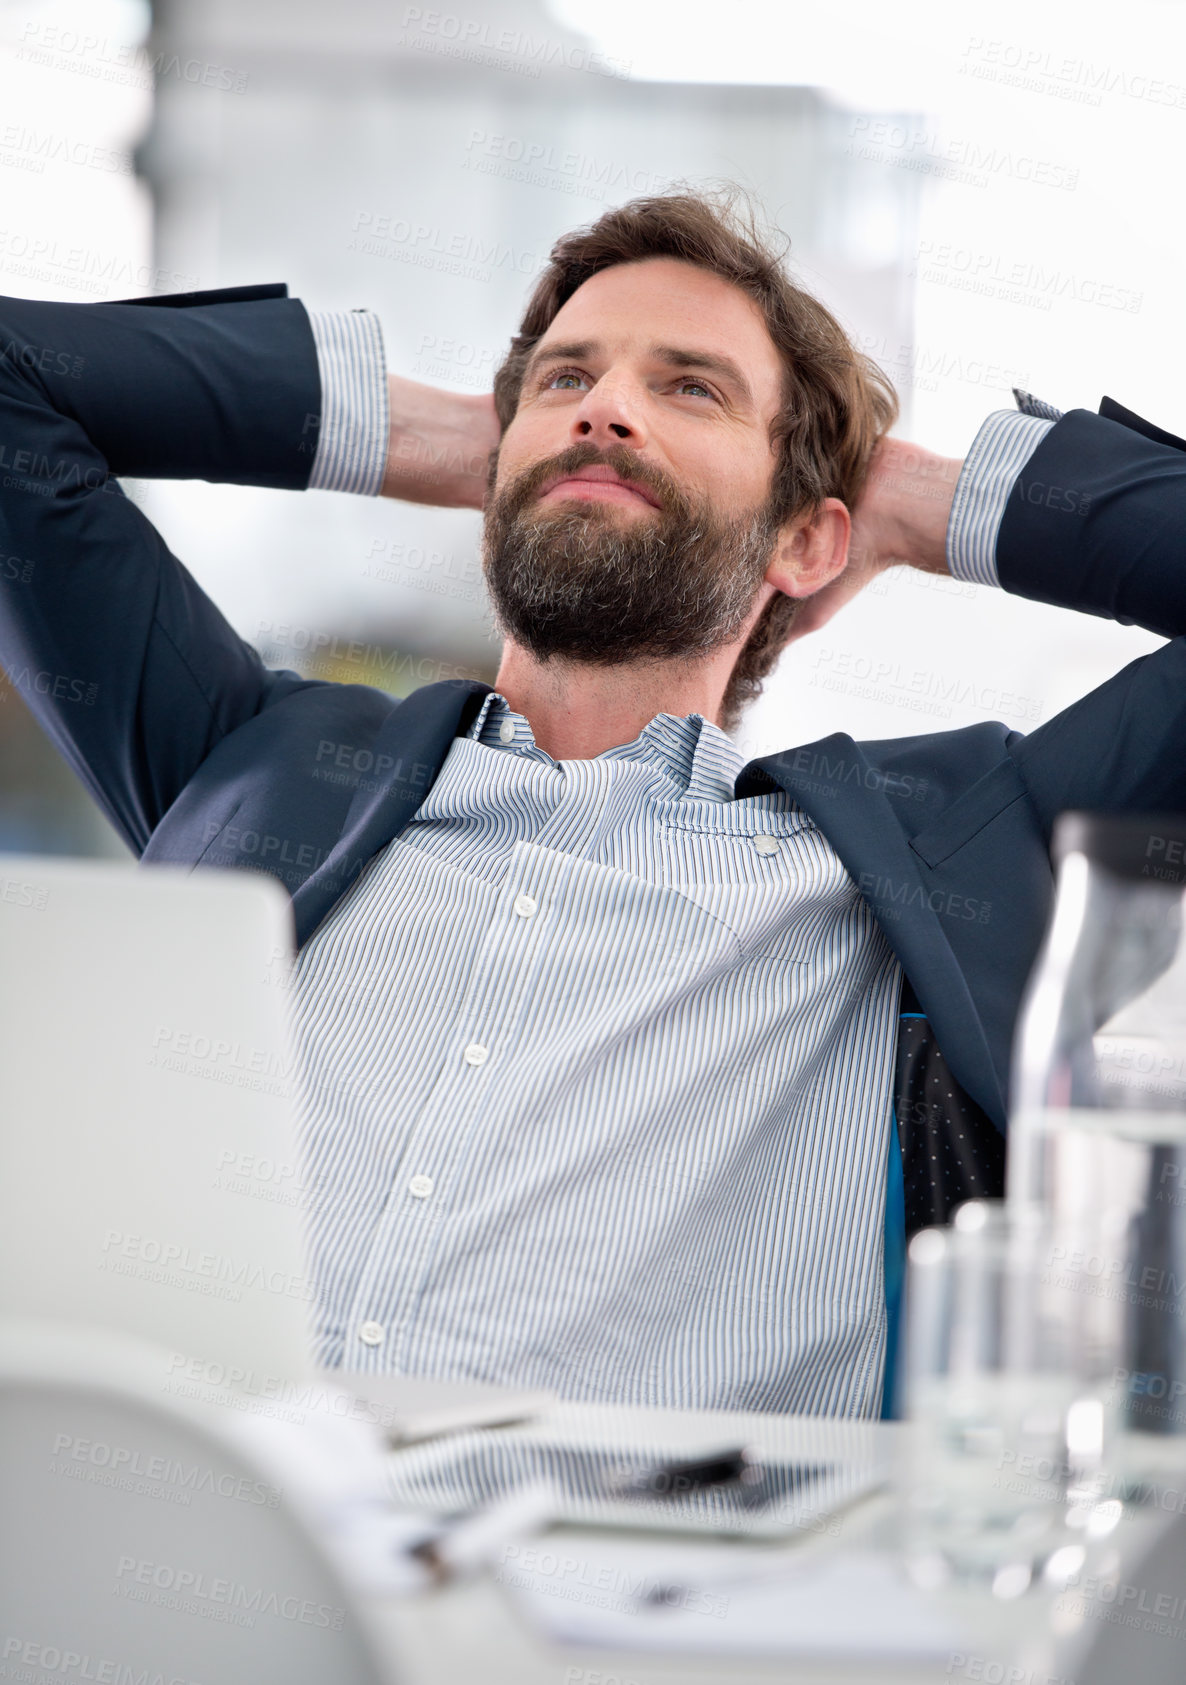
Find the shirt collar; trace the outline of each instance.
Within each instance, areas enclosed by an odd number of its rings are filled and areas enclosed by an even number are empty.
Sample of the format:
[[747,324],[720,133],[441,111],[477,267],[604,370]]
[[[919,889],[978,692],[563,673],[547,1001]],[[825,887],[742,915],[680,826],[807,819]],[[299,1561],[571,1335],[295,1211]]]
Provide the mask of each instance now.
[[[656,766],[677,786],[680,794],[690,799],[731,801],[744,759],[734,743],[720,728],[696,712],[682,718],[661,712],[652,718],[632,743],[607,748],[597,759],[644,761]],[[537,745],[526,717],[514,711],[500,693],[487,694],[466,736],[489,747],[516,752],[547,761],[552,759]]]

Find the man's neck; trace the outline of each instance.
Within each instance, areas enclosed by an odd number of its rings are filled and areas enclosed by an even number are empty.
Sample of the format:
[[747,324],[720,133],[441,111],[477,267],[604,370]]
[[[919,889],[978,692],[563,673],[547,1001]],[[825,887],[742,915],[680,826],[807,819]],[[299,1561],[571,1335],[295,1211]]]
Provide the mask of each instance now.
[[592,759],[608,749],[633,742],[648,722],[661,712],[683,717],[696,713],[719,724],[721,700],[737,652],[731,649],[677,662],[623,663],[609,668],[553,659],[545,665],[508,639],[494,686],[513,709],[527,719],[537,745],[556,760]]

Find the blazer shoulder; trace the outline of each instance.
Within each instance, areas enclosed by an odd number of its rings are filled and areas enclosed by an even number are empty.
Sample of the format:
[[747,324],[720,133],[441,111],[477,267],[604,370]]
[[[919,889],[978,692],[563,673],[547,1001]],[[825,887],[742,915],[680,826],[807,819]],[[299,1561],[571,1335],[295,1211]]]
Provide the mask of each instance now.
[[[999,720],[990,719],[973,725],[908,737],[861,741],[854,745],[870,764],[882,770],[928,777],[937,789],[954,797],[1007,758],[1010,744],[1021,735]],[[1000,706],[1001,693],[968,681],[969,687],[978,690],[977,705]]]
[[1100,403],[1099,416],[1118,423],[1154,442],[1186,452],[1186,441],[1179,437],[1147,421],[1106,395]]
[[901,832],[909,839],[931,826],[956,803],[1003,768],[1013,768],[1011,750],[1021,736],[999,721],[986,721],[973,726],[910,737],[856,742],[842,732],[750,762],[738,778],[735,794],[741,799],[780,786],[818,820],[843,828],[848,822],[863,824],[886,817],[887,808],[868,804],[887,802]]
[[288,287],[284,282],[263,284],[148,296],[110,301],[114,303],[177,308],[187,308],[223,304],[288,298]]

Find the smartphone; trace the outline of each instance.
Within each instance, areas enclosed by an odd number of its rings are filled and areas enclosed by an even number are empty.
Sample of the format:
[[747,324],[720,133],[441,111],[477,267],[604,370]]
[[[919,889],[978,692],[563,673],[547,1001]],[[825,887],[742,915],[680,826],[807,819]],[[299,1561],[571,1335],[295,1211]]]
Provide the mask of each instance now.
[[440,1514],[459,1514],[500,1500],[521,1486],[546,1482],[556,1494],[555,1520],[572,1523],[780,1539],[797,1531],[826,1531],[832,1514],[884,1483],[884,1476],[870,1464],[775,1460],[733,1447],[710,1449],[697,1459],[665,1454],[653,1446],[550,1443],[489,1433],[467,1433],[397,1452],[390,1461],[394,1497],[399,1504]]

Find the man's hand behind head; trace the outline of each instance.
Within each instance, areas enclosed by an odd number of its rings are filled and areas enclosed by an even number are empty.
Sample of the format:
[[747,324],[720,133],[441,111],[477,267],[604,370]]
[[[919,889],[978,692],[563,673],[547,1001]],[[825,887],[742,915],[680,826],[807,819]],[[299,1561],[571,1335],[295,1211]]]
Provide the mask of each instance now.
[[500,430],[492,394],[474,396],[454,393],[389,374],[390,429],[388,451],[381,496],[436,506],[481,509],[485,495],[489,457],[499,444]]
[[946,534],[956,482],[963,462],[941,457],[907,441],[885,436],[874,449],[863,491],[852,513],[852,528],[846,569],[836,580],[800,603],[788,642],[818,630],[886,569],[901,564],[937,574],[947,574]]

